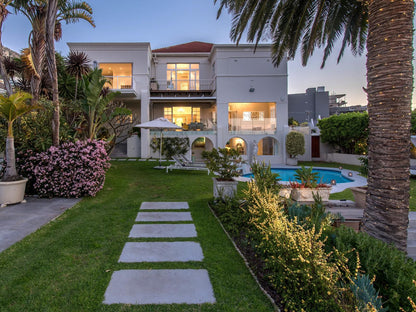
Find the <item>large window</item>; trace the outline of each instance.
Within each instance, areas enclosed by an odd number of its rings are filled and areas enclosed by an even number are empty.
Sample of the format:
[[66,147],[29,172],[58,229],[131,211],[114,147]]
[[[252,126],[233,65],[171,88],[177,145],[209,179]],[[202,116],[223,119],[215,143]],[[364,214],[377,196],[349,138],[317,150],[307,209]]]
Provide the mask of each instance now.
[[172,107],[164,107],[164,117],[169,120],[187,130],[187,126],[188,126],[192,123],[196,123],[200,122],[200,107],[182,106],[176,106]]
[[132,89],[132,63],[100,63],[98,68],[102,69],[102,74],[107,78],[108,82],[105,86],[111,89]]
[[167,88],[174,90],[200,90],[199,79],[199,64],[185,64],[179,63],[181,64],[167,64]]
[[272,102],[248,102],[244,103],[229,103],[228,107],[229,131],[234,132],[247,132],[249,133],[254,132],[273,133],[276,129],[276,104]]

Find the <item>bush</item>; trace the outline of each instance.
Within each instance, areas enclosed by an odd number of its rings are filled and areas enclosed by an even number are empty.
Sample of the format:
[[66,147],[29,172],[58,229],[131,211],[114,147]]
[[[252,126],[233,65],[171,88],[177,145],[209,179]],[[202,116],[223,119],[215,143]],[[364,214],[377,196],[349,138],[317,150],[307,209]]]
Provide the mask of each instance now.
[[277,182],[281,180],[278,173],[271,173],[271,164],[267,165],[263,162],[259,163],[253,162],[251,166],[251,170],[256,183],[260,191],[267,190],[271,191],[278,194],[282,186]]
[[342,276],[341,271],[337,265],[330,262],[330,253],[326,253],[324,249],[324,243],[320,240],[322,232],[314,227],[308,228],[289,220],[284,213],[283,206],[278,204],[279,200],[276,195],[269,192],[259,192],[255,183],[249,183],[247,194],[250,198],[247,210],[251,216],[250,222],[256,230],[253,234],[257,241],[257,252],[261,254],[264,261],[267,276],[272,286],[276,289],[285,305],[287,311],[343,311],[340,307],[339,298],[342,291],[338,283]]
[[110,166],[109,159],[105,149],[105,145],[104,141],[88,140],[86,141],[69,142],[61,144],[59,147],[50,147],[46,152],[36,153],[30,150],[18,156],[18,166],[21,175],[29,178],[29,182],[35,193],[42,197],[70,197],[94,196],[103,187],[105,178],[105,173]]
[[330,240],[335,248],[349,257],[349,262],[352,267],[356,265],[356,259],[355,252],[358,252],[362,271],[371,277],[375,276],[374,286],[382,297],[383,304],[388,307],[390,311],[399,311],[400,307],[405,308],[405,310],[412,308],[407,298],[416,298],[416,289],[411,281],[416,278],[416,265],[414,261],[406,257],[404,253],[391,246],[364,233],[355,233],[351,228],[340,227],[335,232],[335,239]]
[[354,112],[337,115],[333,115],[327,118],[319,120],[318,125],[321,131],[321,137],[322,141],[340,149],[342,153],[355,154],[364,154],[367,149],[368,127],[368,113],[363,113]]
[[286,148],[287,152],[291,158],[295,158],[298,155],[303,155],[305,152],[305,144],[304,135],[298,132],[294,131],[287,133],[286,140]]
[[239,152],[235,149],[219,148],[214,148],[210,151],[203,151],[202,155],[205,160],[206,165],[209,170],[218,174],[221,180],[232,180],[232,178],[240,175],[238,168],[243,162]]
[[[162,151],[162,155],[164,155],[168,160],[172,158],[173,156],[178,155],[183,155],[188,151],[189,147],[189,140],[190,139],[186,138],[172,137],[174,138],[163,138]],[[154,152],[158,152],[159,154],[160,148],[160,138],[153,138],[150,145],[153,151]]]

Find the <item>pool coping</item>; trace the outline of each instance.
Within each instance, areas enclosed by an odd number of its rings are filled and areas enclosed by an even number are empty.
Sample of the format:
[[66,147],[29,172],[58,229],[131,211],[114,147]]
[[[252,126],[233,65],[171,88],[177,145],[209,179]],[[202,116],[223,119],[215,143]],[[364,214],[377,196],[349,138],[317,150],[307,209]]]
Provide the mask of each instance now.
[[[348,188],[355,187],[363,186],[367,185],[367,180],[365,177],[361,176],[359,172],[347,169],[342,169],[330,167],[317,167],[311,166],[315,169],[319,169],[330,170],[341,172],[342,175],[349,179],[353,179],[355,181],[350,182],[335,184],[337,185],[332,185],[331,193],[336,193],[341,192]],[[296,169],[301,167],[299,166],[292,166],[281,164],[272,164],[270,168]],[[253,178],[239,177],[235,177],[234,180],[241,182],[248,182]],[[289,182],[279,182],[282,184],[289,184]],[[349,177],[348,174],[350,172],[352,173],[352,177]],[[310,167],[309,165],[305,167]]]

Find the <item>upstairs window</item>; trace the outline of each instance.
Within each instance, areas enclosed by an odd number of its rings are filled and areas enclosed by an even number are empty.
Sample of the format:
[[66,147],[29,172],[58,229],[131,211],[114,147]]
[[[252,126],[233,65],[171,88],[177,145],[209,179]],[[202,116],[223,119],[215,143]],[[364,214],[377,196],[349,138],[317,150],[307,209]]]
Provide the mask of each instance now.
[[167,88],[173,90],[200,90],[199,79],[199,64],[190,64],[178,63],[176,64],[167,64]]
[[132,82],[132,63],[100,63],[98,68],[102,69],[102,74],[107,78],[108,82],[105,86],[111,89],[133,89]]

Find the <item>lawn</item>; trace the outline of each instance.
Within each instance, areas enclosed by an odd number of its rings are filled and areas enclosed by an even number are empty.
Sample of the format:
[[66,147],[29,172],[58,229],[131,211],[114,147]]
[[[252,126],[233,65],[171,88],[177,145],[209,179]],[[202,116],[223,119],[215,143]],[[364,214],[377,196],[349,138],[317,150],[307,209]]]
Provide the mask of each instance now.
[[[86,198],[60,217],[0,254],[0,311],[183,311],[273,311],[272,305],[260,290],[238,254],[209,210],[207,203],[212,195],[212,179],[203,172],[174,171],[167,174],[163,171],[153,169],[154,162],[112,162],[112,166],[107,175],[104,189],[94,198]],[[203,262],[142,264],[117,263],[125,242],[132,241],[128,236],[142,201],[188,201],[198,234],[196,241],[200,242],[205,257]],[[207,269],[212,283],[217,303],[198,305],[146,305],[142,306],[122,305],[103,305],[104,294],[114,270],[135,269],[202,268]]]

